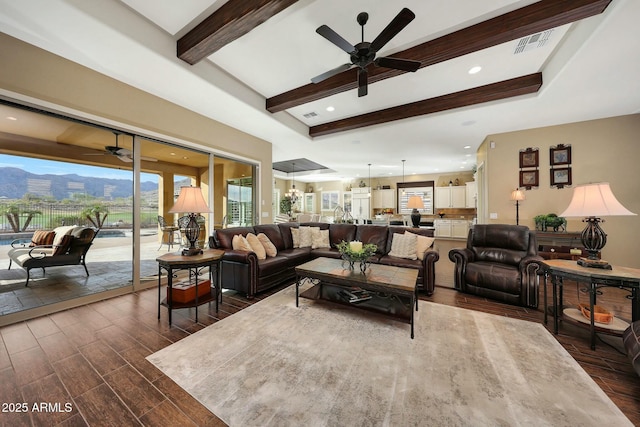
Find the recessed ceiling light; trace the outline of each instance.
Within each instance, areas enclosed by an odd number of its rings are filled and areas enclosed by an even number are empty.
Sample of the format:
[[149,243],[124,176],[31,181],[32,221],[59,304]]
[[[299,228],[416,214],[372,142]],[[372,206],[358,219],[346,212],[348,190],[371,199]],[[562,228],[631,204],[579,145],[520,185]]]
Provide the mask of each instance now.
[[467,145],[462,148],[466,149],[470,149],[472,147],[469,145]]
[[326,109],[326,111],[331,112],[335,110],[336,109],[332,106],[328,106]]
[[13,121],[17,121],[17,118],[12,116],[7,116],[6,119],[9,120]]
[[482,67],[480,66],[475,66],[471,68],[470,68],[468,72],[470,74],[475,74],[481,71]]

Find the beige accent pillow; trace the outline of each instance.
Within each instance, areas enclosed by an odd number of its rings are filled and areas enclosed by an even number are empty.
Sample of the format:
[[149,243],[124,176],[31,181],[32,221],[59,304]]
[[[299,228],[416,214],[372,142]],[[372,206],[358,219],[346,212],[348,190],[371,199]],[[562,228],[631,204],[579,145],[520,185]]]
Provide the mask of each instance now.
[[298,228],[291,227],[290,229],[291,231],[293,246],[293,248],[299,248],[300,246],[300,242],[299,233],[300,233]]
[[232,249],[241,251],[252,252],[253,250],[245,237],[239,234],[233,237],[232,242]]
[[277,249],[273,243],[270,240],[264,233],[259,233],[257,236],[258,239],[263,246],[268,257],[275,257],[277,254]]
[[401,234],[395,233],[393,234],[391,250],[388,254],[391,256],[408,259],[415,260],[417,259],[416,246],[417,248],[417,235],[413,234]]
[[319,227],[312,227],[304,226],[299,228],[299,247],[301,248],[312,247],[312,233],[315,229],[319,231]]
[[266,259],[266,252],[264,247],[255,234],[251,233],[247,233],[246,239],[248,243],[252,249],[252,251],[256,253],[258,259],[261,260]]
[[312,249],[321,248],[330,248],[329,234],[329,230],[321,230],[315,226],[312,230],[312,246],[311,244]]
[[76,227],[75,225],[71,226],[61,226],[54,229],[55,235],[54,239],[52,243],[53,246],[60,246],[65,235],[68,235],[72,233]]
[[426,236],[418,235],[405,230],[405,234],[409,234],[417,236],[417,242],[416,251],[418,260],[423,260],[426,252],[433,244],[436,238]]

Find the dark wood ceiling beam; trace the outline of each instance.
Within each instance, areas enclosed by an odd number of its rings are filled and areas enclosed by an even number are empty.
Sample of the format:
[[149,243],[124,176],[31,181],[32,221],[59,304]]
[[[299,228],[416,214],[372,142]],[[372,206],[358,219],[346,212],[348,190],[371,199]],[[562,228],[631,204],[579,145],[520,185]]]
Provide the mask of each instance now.
[[[424,43],[397,53],[391,56],[421,62],[421,68],[448,60],[552,28],[570,23],[602,13],[612,0],[543,0],[530,5]],[[356,69],[351,69],[316,84],[311,83],[267,99],[265,108],[272,113],[285,110],[300,105],[357,88]],[[369,66],[369,84],[405,73],[405,72],[381,67]]]
[[311,127],[309,131],[310,136],[316,137],[389,122],[452,109],[538,92],[542,84],[542,73],[532,74],[436,97],[356,116]]
[[229,43],[239,38],[278,13],[297,2],[297,0],[230,0],[177,41],[177,57],[192,65],[205,58]]

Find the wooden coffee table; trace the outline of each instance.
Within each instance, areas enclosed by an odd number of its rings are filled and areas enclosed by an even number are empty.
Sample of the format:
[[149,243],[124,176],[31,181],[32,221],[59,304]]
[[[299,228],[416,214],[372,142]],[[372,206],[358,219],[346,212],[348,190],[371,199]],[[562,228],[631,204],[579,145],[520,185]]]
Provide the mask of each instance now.
[[[384,314],[393,318],[405,321],[411,325],[411,338],[414,339],[414,309],[418,311],[417,284],[418,270],[377,264],[371,264],[363,274],[358,267],[352,270],[340,259],[335,259],[320,257],[296,267],[296,308],[299,304],[299,296],[315,300],[323,300]],[[356,289],[364,290],[370,295],[370,299],[351,303],[345,296],[345,290],[350,292]],[[309,281],[315,285],[299,294],[299,285]]]

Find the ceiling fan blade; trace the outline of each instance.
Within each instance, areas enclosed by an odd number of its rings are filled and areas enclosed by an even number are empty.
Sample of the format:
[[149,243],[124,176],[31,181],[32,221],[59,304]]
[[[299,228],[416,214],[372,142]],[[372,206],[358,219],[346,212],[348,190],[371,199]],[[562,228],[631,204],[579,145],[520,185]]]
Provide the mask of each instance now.
[[326,25],[322,25],[316,29],[316,32],[341,49],[348,53],[356,52],[356,48],[333,30]]
[[134,153],[130,150],[125,148],[119,148],[118,150],[114,151],[114,154],[118,156],[130,156]]
[[375,65],[383,67],[396,69],[411,72],[415,72],[419,68],[421,64],[419,61],[415,61],[402,59],[387,57],[381,57],[374,60]]
[[131,157],[124,155],[117,155],[117,158],[122,161],[128,163],[134,162],[133,161],[133,159]]
[[360,68],[358,72],[358,97],[362,97],[367,95],[368,93],[368,73],[366,68]]
[[403,8],[399,13],[371,43],[370,50],[377,52],[414,19],[415,15],[412,11],[407,8]]
[[318,83],[328,78],[347,70],[351,68],[352,64],[344,64],[337,67],[335,68],[312,78],[311,81],[313,83]]

